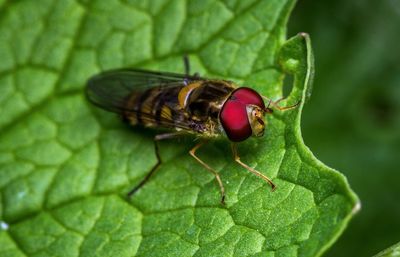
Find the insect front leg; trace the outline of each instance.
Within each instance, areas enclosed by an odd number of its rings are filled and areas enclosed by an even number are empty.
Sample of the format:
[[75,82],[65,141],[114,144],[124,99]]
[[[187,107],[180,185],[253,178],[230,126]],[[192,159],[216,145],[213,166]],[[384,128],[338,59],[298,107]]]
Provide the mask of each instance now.
[[267,97],[262,95],[262,99],[263,98],[268,101],[268,103],[266,108],[267,110],[270,105],[281,111],[283,111],[293,109],[297,107],[300,104],[301,100],[300,100],[295,104],[291,106],[282,107],[278,105],[279,103],[280,102],[286,99],[286,97],[282,97],[275,101]]
[[258,171],[245,164],[241,161],[239,156],[238,153],[236,144],[232,143],[232,145],[231,145],[234,158],[235,161],[243,167],[254,174],[262,179],[267,182],[271,187],[273,192],[276,188],[276,185],[266,176]]
[[222,181],[218,173],[202,160],[198,157],[196,155],[196,151],[208,141],[202,141],[193,147],[189,152],[190,155],[195,159],[202,165],[210,172],[214,175],[219,185],[221,193],[221,204],[225,205],[225,189],[223,185]]
[[154,144],[157,161],[156,165],[153,167],[141,181],[141,182],[127,193],[127,197],[129,198],[130,197],[142,187],[149,179],[154,173],[157,169],[161,163],[161,158],[159,152],[158,141],[166,139],[170,139],[180,135],[182,135],[182,133],[178,132],[171,132],[173,133],[168,133],[157,135],[154,138]]

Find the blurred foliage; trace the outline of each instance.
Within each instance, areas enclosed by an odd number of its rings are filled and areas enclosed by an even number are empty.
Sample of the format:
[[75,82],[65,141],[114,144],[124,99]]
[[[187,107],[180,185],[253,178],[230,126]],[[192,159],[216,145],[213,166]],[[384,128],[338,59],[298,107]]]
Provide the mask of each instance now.
[[375,257],[400,257],[400,243],[398,243],[392,246],[387,249],[386,249],[374,256]]
[[315,51],[316,69],[313,96],[305,108],[303,116],[303,133],[305,142],[319,159],[343,172],[361,199],[362,207],[361,211],[350,224],[345,233],[325,256],[370,256],[400,240],[400,206],[397,201],[400,194],[400,69],[400,53],[398,46],[400,39],[399,27],[400,23],[400,2],[395,0],[373,1],[354,0],[322,1],[300,0],[295,8],[289,24],[289,36],[301,31],[309,32],[313,40],[313,47]]

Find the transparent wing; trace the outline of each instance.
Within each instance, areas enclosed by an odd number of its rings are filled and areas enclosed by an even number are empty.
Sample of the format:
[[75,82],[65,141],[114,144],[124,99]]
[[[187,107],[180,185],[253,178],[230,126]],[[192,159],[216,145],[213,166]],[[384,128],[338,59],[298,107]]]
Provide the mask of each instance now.
[[[123,115],[125,115],[130,112],[133,113],[140,113],[141,117],[150,119],[154,118],[151,114],[141,112],[133,107],[128,108],[126,104],[129,97],[135,92],[140,92],[155,87],[163,88],[164,87],[179,87],[196,80],[202,80],[202,78],[195,76],[187,76],[182,74],[178,74],[165,72],[158,72],[135,69],[119,69],[104,72],[94,76],[88,80],[86,88],[86,96],[91,103],[103,109]],[[170,124],[171,127],[179,127],[185,129],[190,129],[188,123],[173,121],[163,119],[164,124]]]

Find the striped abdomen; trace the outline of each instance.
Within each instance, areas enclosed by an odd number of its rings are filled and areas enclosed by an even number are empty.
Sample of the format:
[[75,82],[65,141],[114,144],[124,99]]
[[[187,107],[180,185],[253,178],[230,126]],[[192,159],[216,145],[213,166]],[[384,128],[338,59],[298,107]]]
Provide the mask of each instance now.
[[167,87],[169,88],[157,87],[152,88],[139,92],[133,92],[128,98],[126,104],[126,110],[134,110],[125,112],[125,118],[133,125],[139,124],[148,127],[153,127],[158,126],[170,128],[170,127],[174,127],[174,119],[179,118],[176,111],[178,102],[177,101],[177,96],[182,87],[183,86],[178,86],[174,87]]

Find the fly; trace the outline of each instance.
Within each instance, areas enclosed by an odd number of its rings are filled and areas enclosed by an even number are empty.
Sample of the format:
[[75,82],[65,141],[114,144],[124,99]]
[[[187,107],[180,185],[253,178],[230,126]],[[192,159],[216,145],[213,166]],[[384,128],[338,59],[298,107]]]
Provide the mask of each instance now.
[[[211,167],[196,155],[197,150],[210,140],[220,137],[226,137],[230,141],[234,160],[243,167],[265,181],[275,190],[276,186],[271,179],[255,169],[242,162],[237,151],[237,143],[245,140],[252,136],[259,137],[263,136],[266,125],[265,115],[273,112],[272,106],[279,110],[287,110],[297,107],[299,102],[293,106],[281,107],[277,104],[284,98],[274,101],[261,95],[251,88],[241,87],[229,80],[203,78],[197,75],[190,75],[188,58],[184,58],[186,74],[181,74],[133,69],[121,69],[106,71],[92,77],[87,83],[86,94],[89,101],[93,104],[101,108],[118,114],[131,125],[139,125],[152,128],[165,128],[171,131],[154,137],[155,149],[158,162],[139,184],[128,193],[130,197],[143,186],[161,163],[157,141],[184,135],[191,134],[203,139],[190,150],[189,154],[215,176],[220,188],[221,196],[221,203],[224,204],[225,196],[225,189],[219,174]],[[267,99],[267,105],[263,100]]]

